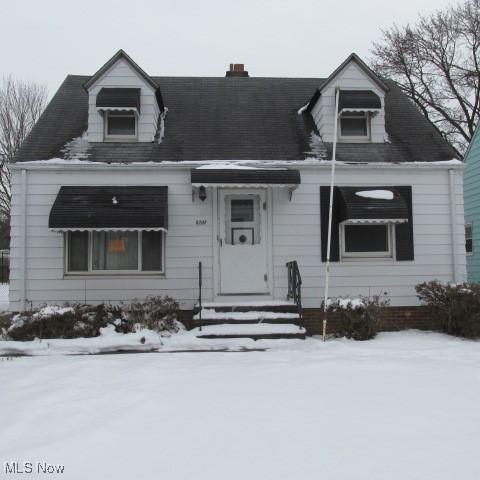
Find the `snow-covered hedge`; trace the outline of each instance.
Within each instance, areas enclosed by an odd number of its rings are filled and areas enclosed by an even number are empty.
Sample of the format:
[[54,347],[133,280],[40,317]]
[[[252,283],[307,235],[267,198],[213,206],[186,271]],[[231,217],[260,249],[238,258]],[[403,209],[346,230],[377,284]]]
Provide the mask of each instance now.
[[23,341],[38,338],[68,338],[95,337],[100,334],[100,329],[113,324],[117,332],[130,333],[145,328],[156,331],[178,331],[179,326],[177,319],[178,304],[171,297],[165,296],[149,296],[143,302],[139,301],[117,305],[104,304],[94,305],[76,304],[60,306],[54,305],[49,305],[12,315],[9,321],[4,321],[4,326],[1,333],[4,338]]
[[350,338],[357,340],[368,340],[374,338],[378,331],[378,326],[382,310],[389,305],[388,299],[382,299],[380,296],[366,297],[361,296],[356,298],[345,298],[341,297],[327,300],[327,312],[334,314],[338,324],[335,335]]
[[437,281],[433,281],[420,284],[415,287],[419,299],[425,303],[430,315],[439,321],[444,332],[451,335],[468,338],[480,338],[480,284],[476,283],[469,284],[467,283],[444,285]]

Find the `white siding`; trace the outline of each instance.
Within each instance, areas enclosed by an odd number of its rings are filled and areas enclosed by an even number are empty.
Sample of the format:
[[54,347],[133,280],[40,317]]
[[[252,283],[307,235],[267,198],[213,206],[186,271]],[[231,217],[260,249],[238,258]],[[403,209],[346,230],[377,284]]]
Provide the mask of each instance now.
[[[415,260],[396,262],[391,260],[377,261],[348,261],[331,263],[331,296],[344,295],[370,295],[386,293],[392,305],[416,305],[418,301],[413,287],[420,282],[436,279],[445,282],[453,281],[452,238],[450,219],[449,176],[447,170],[423,170],[409,171],[404,169],[396,171],[389,170],[347,169],[337,169],[336,185],[366,186],[403,185],[412,185]],[[303,281],[302,292],[304,305],[311,308],[320,306],[324,289],[325,264],[321,262],[320,239],[320,185],[330,185],[327,170],[302,170],[302,184],[293,194],[291,203],[283,190],[274,190],[273,237],[275,298],[285,298],[287,283],[285,262],[297,259]],[[457,241],[459,246],[457,257],[461,279],[466,278],[465,261],[463,219],[462,173],[457,171],[456,178]]]
[[[198,296],[197,277],[198,260],[204,263],[204,300],[213,300],[214,259],[212,194],[209,189],[206,201],[192,200],[189,169],[176,170],[160,167],[156,169],[96,171],[32,170],[27,173],[27,299],[35,304],[46,302],[85,301],[93,302],[129,300],[151,294],[167,293],[179,300],[183,308],[191,308]],[[47,229],[49,212],[61,185],[169,185],[169,230],[166,236],[166,276],[79,277],[64,277],[63,235]],[[420,282],[436,279],[446,282],[453,281],[452,238],[448,169],[388,168],[338,166],[337,185],[412,185],[415,256],[415,261],[353,261],[331,264],[331,295],[372,295],[386,292],[393,305],[417,305],[414,286]],[[305,307],[319,307],[322,298],[324,283],[324,265],[321,261],[320,240],[320,186],[329,184],[329,169],[321,167],[301,169],[302,183],[294,193],[290,203],[286,189],[273,189],[273,292],[276,299],[285,299],[287,283],[285,262],[294,259],[298,261],[303,280],[303,298]],[[21,173],[15,169],[13,176],[11,234],[11,310],[21,309],[22,275],[22,230]],[[455,171],[455,191],[457,227],[457,260],[461,279],[465,278],[465,261],[463,217],[462,171]],[[207,220],[207,225],[195,225],[198,218]]]
[[130,88],[141,88],[141,112],[138,121],[138,141],[143,142],[151,142],[157,130],[157,123],[159,114],[159,110],[155,95],[155,90],[141,78],[135,70],[124,60],[120,59],[89,89],[89,95],[88,141],[92,142],[103,142],[104,138],[104,117],[96,110],[96,97],[99,91],[105,87]]
[[[46,302],[87,301],[91,302],[128,300],[143,297],[148,294],[169,294],[191,307],[198,295],[198,262],[202,260],[204,267],[204,294],[206,298],[212,297],[212,211],[211,194],[204,203],[197,199],[192,204],[192,199],[189,170],[167,171],[127,172],[73,172],[29,171],[27,175],[28,189],[27,204],[27,299],[35,304]],[[64,277],[64,255],[63,234],[48,230],[49,213],[61,185],[126,185],[168,185],[169,209],[169,229],[166,240],[165,277],[156,276],[86,277]],[[12,195],[11,266],[11,277],[10,296],[12,310],[21,308],[22,274],[22,231],[21,176],[18,170],[13,173]],[[195,225],[196,218],[207,219],[207,225]]]
[[381,101],[381,111],[376,115],[371,118],[371,141],[377,143],[383,143],[387,137],[385,130],[384,93],[355,63],[351,62],[340,72],[336,78],[332,80],[322,92],[318,101],[312,111],[312,115],[322,138],[326,142],[333,142],[333,135],[335,108],[335,88],[358,90],[371,90],[379,96]]

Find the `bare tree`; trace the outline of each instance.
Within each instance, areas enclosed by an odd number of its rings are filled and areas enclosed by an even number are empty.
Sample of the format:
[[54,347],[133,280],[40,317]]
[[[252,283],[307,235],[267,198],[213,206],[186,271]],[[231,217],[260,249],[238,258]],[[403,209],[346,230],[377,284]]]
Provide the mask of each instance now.
[[46,86],[17,80],[10,76],[5,78],[0,86],[0,216],[8,219],[10,212],[11,188],[10,164],[31,129],[45,108],[47,97]]
[[372,66],[377,73],[395,80],[403,91],[413,100],[427,118],[433,122],[448,141],[462,153],[471,139],[480,116],[480,0],[468,0],[463,4],[459,4],[437,12],[429,16],[421,16],[414,26],[399,27],[395,25],[388,30],[384,30],[382,41],[374,44]]

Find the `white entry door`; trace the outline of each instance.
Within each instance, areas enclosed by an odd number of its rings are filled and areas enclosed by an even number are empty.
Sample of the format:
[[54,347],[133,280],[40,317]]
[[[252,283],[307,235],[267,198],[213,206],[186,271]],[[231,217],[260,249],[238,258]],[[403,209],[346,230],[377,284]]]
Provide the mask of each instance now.
[[220,294],[264,294],[269,292],[267,256],[267,215],[266,190],[235,190],[219,190],[219,230]]

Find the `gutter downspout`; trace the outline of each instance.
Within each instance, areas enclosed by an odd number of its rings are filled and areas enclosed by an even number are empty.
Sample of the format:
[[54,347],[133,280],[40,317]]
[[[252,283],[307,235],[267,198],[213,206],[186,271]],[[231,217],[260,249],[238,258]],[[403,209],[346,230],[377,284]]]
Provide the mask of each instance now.
[[22,197],[22,242],[22,255],[23,259],[22,270],[22,284],[21,286],[22,310],[26,310],[27,298],[26,300],[27,284],[27,216],[27,170],[22,168],[21,173]]
[[331,179],[330,186],[329,209],[328,226],[327,249],[327,253],[325,273],[324,309],[323,312],[323,328],[322,335],[323,341],[326,341],[327,321],[327,304],[329,288],[330,265],[331,243],[332,216],[333,204],[333,195],[335,176],[336,155],[337,139],[338,115],[339,92],[340,88],[336,86],[334,123],[332,156],[331,165]]
[[450,204],[451,222],[451,230],[452,252],[453,280],[454,283],[459,283],[459,278],[458,271],[459,271],[457,254],[458,250],[456,212],[455,185],[455,170],[450,169],[448,170],[449,176]]

